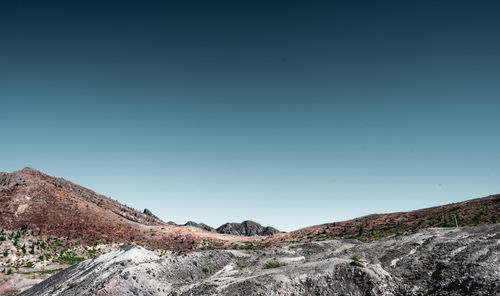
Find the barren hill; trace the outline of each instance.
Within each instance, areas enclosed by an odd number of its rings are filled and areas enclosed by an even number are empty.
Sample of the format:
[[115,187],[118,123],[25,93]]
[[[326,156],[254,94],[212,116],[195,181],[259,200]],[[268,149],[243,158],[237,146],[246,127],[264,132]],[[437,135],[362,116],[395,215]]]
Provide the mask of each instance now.
[[[66,231],[70,233],[78,226],[68,225],[83,214],[93,214],[85,217],[94,216],[98,218],[103,214],[107,220],[116,217],[120,217],[132,222],[148,225],[163,225],[167,224],[155,217],[145,214],[123,205],[118,202],[62,178],[51,177],[36,170],[28,167],[12,173],[0,173],[0,201],[3,207],[1,221],[7,228],[28,228],[33,229],[38,228],[43,231]],[[59,216],[64,214],[67,224],[57,220]],[[79,224],[77,220],[74,224]],[[61,226],[56,229],[56,225]],[[100,210],[104,212],[95,212]]]
[[[27,168],[11,173],[0,173],[0,225],[4,230],[27,232],[34,236],[55,237],[66,237],[70,243],[82,243],[88,245],[92,245],[100,243],[127,243],[136,242],[153,249],[161,248],[175,250],[191,250],[199,248],[211,248],[222,247],[228,241],[219,235],[210,233],[200,230],[177,226],[172,223],[165,223],[147,211],[143,213],[121,204],[116,201],[61,178],[52,177],[31,168]],[[203,245],[199,244],[203,239]]]
[[[193,227],[178,226],[171,222],[167,223],[163,222],[146,209],[143,213],[64,179],[52,177],[31,168],[26,168],[12,173],[0,173],[0,224],[3,229],[13,231],[28,231],[33,235],[65,237],[70,241],[90,245],[100,243],[139,243],[151,249],[168,249],[174,251],[189,251],[220,248],[239,248],[242,243],[249,244],[253,247],[278,245],[288,241],[304,242],[337,238],[354,238],[365,241],[381,238],[391,234],[431,227],[445,227],[466,226],[494,223],[500,218],[500,195],[494,195],[462,202],[408,212],[369,215],[351,220],[314,226],[283,234],[271,227],[264,227],[252,221],[245,221],[241,223],[227,223],[218,228],[217,232],[231,235],[224,235],[214,232],[209,226],[201,227],[195,222],[185,224]],[[243,237],[249,235],[274,235],[269,237]]]
[[298,230],[268,238],[265,244],[267,246],[273,246],[281,243],[285,241],[304,242],[328,240],[334,238],[346,238],[357,239],[363,241],[371,241],[385,237],[389,235],[433,227],[454,227],[473,226],[485,224],[494,224],[500,221],[500,195],[491,195],[486,197],[473,199],[461,202],[406,212],[401,212],[385,214],[373,214],[350,220],[319,225],[303,228]]

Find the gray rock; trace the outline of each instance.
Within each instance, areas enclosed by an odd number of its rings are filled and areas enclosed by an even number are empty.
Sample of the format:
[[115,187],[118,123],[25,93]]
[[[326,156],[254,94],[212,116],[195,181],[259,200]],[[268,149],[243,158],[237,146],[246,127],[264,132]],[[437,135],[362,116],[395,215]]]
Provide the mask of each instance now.
[[[460,228],[431,228],[408,234],[395,236],[370,243],[362,243],[351,240],[335,240],[293,245],[254,251],[206,251],[162,258],[139,246],[132,246],[82,262],[58,273],[21,294],[26,296],[33,295],[228,295],[446,295],[497,295],[500,290],[500,224]],[[278,264],[269,265],[271,261]]]

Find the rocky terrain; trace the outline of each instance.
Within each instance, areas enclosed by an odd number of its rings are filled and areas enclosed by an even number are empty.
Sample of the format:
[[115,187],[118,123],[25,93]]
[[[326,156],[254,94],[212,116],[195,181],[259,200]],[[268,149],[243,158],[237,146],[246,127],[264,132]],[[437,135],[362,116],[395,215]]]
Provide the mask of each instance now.
[[292,249],[300,244],[304,244],[341,239],[345,242],[371,242],[375,245],[383,238],[396,234],[414,233],[420,229],[439,227],[453,232],[457,226],[463,227],[497,223],[500,212],[500,194],[462,202],[408,212],[370,215],[350,220],[308,227],[288,233],[282,233],[271,227],[265,227],[251,221],[240,223],[227,223],[216,229],[202,223],[189,222],[184,225],[178,225],[172,222],[163,222],[147,209],[141,212],[64,179],[52,177],[30,168],[12,173],[0,173],[0,295],[20,292],[70,266],[101,254],[115,251],[129,244],[143,246],[161,258],[194,252],[210,250],[241,250],[232,254],[262,253],[264,248]]
[[12,173],[0,173],[0,294],[22,290],[73,264],[106,252],[118,249],[122,245],[132,243],[144,246],[161,254],[167,252],[188,252],[199,250],[244,247],[245,243],[257,239],[208,232],[197,228],[178,226],[171,222],[165,223],[148,210],[141,212],[64,179],[52,177],[30,168],[26,168]]
[[396,235],[368,243],[350,239],[296,244],[254,251],[234,250],[205,251],[179,255],[172,255],[162,258],[139,246],[130,246],[80,263],[58,273],[21,294],[26,296],[53,295],[497,295],[500,291],[500,224],[472,227],[450,228],[431,228],[401,235]]

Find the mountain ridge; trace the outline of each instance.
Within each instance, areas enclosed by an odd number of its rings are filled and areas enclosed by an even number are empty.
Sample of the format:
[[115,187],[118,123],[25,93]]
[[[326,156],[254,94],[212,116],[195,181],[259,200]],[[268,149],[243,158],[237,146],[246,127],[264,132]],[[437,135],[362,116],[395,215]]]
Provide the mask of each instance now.
[[[271,246],[287,239],[301,241],[322,240],[336,237],[353,238],[364,240],[372,240],[396,233],[434,226],[447,227],[455,226],[455,216],[458,224],[462,226],[495,223],[500,217],[500,195],[492,195],[451,204],[431,207],[408,212],[401,212],[382,214],[372,214],[348,220],[311,226],[286,233],[281,233],[273,227],[264,227],[257,223],[249,220],[238,223],[226,223],[215,229],[205,224],[191,221],[183,225],[162,221],[147,209],[142,212],[123,205],[116,201],[62,178],[51,177],[30,167],[11,173],[0,173],[0,203],[1,209],[0,223],[5,229],[16,230],[28,229],[49,235],[65,236],[70,237],[77,235],[76,239],[90,243],[115,241],[124,243],[137,242],[153,248],[162,247],[186,251],[192,250],[189,245],[179,243],[178,239],[158,240],[155,236],[165,237],[165,230],[171,229],[171,236],[185,236],[186,229],[191,229],[190,240],[199,241],[200,236],[213,242],[207,248],[227,247],[227,242],[234,243],[234,239],[217,235],[241,236],[243,241],[249,242],[250,237],[242,238],[249,235],[266,236],[259,244],[265,246]],[[136,229],[138,225],[144,228],[156,228],[155,235],[150,236],[150,229]],[[97,225],[88,221],[87,217],[96,217],[96,221],[102,224]],[[65,218],[68,213],[72,214]]]
[[246,220],[240,223],[236,222],[231,222],[225,223],[218,227],[214,228],[206,224],[202,223],[198,223],[193,221],[189,221],[182,226],[189,226],[194,227],[205,230],[210,232],[214,232],[222,234],[238,235],[245,236],[271,236],[284,232],[282,232],[275,228],[270,226],[263,226],[259,223],[251,220]]
[[210,250],[244,250],[248,252],[269,248],[288,246],[340,239],[351,241],[371,242],[390,236],[415,233],[422,229],[438,227],[452,229],[485,224],[496,224],[500,215],[500,194],[412,211],[383,214],[372,214],[350,220],[311,226],[286,233],[272,233],[268,236],[244,236],[258,234],[262,235],[268,228],[249,220],[239,223],[228,223],[220,225],[228,234],[217,233],[215,229],[207,225],[190,221],[184,225],[161,221],[149,210],[141,212],[123,205],[116,201],[62,178],[51,177],[30,167],[11,173],[0,173],[0,249],[4,256],[0,256],[0,294],[11,287],[24,289],[48,277],[51,273],[97,255],[116,250],[125,245],[134,244],[143,246],[161,257]]

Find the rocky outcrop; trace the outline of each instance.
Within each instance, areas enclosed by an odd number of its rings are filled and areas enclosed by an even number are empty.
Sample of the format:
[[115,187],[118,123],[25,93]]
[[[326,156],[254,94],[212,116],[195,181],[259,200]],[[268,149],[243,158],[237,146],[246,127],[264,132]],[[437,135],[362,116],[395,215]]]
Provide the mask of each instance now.
[[143,211],[143,213],[149,216],[158,220],[162,220],[161,219],[154,215],[149,209],[145,208]]
[[248,236],[270,236],[281,233],[280,231],[274,228],[269,226],[265,227],[260,224],[253,221],[248,220],[241,223],[227,223],[222,225],[216,229],[217,232],[223,234],[239,235]]
[[216,230],[212,227],[203,223],[198,223],[193,221],[189,221],[183,226],[189,226],[204,230],[211,232],[216,232]]
[[336,240],[307,243],[253,251],[206,251],[162,258],[139,246],[132,246],[85,261],[58,273],[21,294],[27,296],[36,295],[223,295],[496,295],[500,288],[500,224],[459,228],[431,228],[404,235],[397,235],[370,243],[364,243],[354,240]]
[[253,221],[248,220],[241,223],[226,223],[222,225],[216,229],[210,226],[203,223],[198,223],[193,221],[189,221],[183,226],[189,226],[197,228],[211,232],[214,232],[222,234],[226,234],[242,236],[272,236],[281,232],[275,228],[269,226],[265,227],[258,223]]

